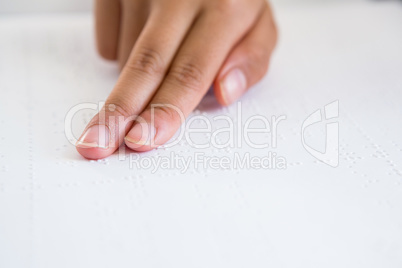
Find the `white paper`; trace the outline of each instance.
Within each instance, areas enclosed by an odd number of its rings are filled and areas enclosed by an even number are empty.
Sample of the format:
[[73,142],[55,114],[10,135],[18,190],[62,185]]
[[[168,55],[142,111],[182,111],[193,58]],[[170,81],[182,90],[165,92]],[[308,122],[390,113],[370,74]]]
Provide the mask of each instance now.
[[[192,165],[183,175],[179,168],[157,170],[130,168],[130,151],[126,151],[127,159],[120,162],[116,154],[102,161],[89,161],[82,158],[65,136],[65,117],[69,110],[79,103],[104,101],[119,76],[116,64],[103,61],[95,52],[90,15],[63,15],[0,17],[0,267],[176,267],[402,267],[402,132],[401,124],[402,74],[402,7],[395,2],[379,3],[363,2],[358,4],[343,4],[276,7],[276,14],[280,31],[280,41],[271,62],[269,74],[241,99],[243,120],[257,114],[267,117],[287,116],[278,126],[277,148],[253,149],[246,145],[236,148],[218,150],[213,148],[195,150],[186,141],[168,149],[163,148],[142,154],[140,158],[153,157],[168,157],[172,153],[191,157],[198,152],[210,157],[249,153],[260,158],[271,151],[286,159],[287,169],[196,169]],[[339,123],[339,166],[331,167],[314,158],[302,145],[301,129],[304,121],[316,111],[336,101],[340,104],[337,117],[306,127],[305,142],[313,148],[325,148],[325,123]],[[217,104],[212,94],[208,94],[192,116],[201,115],[211,118],[223,114],[236,120],[237,104],[223,109]],[[78,136],[94,112],[89,110],[79,112],[73,121],[73,132]],[[215,122],[212,127],[217,130],[223,123]]]

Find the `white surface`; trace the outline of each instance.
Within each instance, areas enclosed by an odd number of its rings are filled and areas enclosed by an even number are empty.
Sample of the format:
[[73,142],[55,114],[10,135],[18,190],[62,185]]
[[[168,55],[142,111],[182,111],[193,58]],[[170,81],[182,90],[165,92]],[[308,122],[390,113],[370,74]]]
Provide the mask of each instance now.
[[29,13],[38,13],[61,12],[86,12],[90,11],[92,6],[93,0],[34,0],[36,1],[28,0],[4,0],[0,2],[0,13],[8,14]]
[[[359,267],[398,268],[402,266],[402,130],[401,126],[402,68],[402,6],[396,3],[340,4],[328,7],[284,8],[276,10],[282,37],[268,76],[242,99],[245,115],[286,115],[287,119],[280,125],[278,147],[271,150],[287,158],[287,170],[192,170],[182,175],[175,169],[153,174],[148,170],[129,169],[128,161],[118,161],[115,155],[103,161],[92,162],[82,159],[64,136],[64,117],[69,109],[80,102],[105,100],[118,75],[115,65],[103,61],[95,55],[90,16],[0,18],[0,217],[0,268],[25,267],[228,267]],[[301,145],[300,127],[309,114],[335,100],[339,100],[340,162],[338,168],[332,168],[315,160]],[[208,116],[225,113],[234,117],[235,106],[220,109],[210,94],[197,109]],[[184,143],[169,150],[159,149],[142,156],[164,156],[174,151],[189,156],[194,151]],[[209,149],[202,151],[209,155],[229,155],[236,151],[264,155],[266,150],[254,150],[245,147],[220,151]],[[323,145],[324,123],[309,131],[309,141]],[[77,134],[90,118],[90,112],[76,117],[75,125]]]

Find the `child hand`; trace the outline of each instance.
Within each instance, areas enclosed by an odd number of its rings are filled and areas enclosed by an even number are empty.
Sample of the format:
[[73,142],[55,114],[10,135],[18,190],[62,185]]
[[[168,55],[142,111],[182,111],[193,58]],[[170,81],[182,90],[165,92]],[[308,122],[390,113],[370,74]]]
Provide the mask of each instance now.
[[[99,53],[105,58],[118,61],[122,70],[121,74],[102,111],[91,120],[77,144],[77,150],[86,158],[97,159],[109,156],[124,142],[129,147],[137,151],[147,151],[168,141],[179,128],[183,120],[198,104],[213,83],[216,97],[221,104],[228,105],[236,100],[251,86],[260,80],[266,74],[271,53],[278,37],[270,8],[265,0],[96,0],[95,10],[97,45]],[[151,110],[154,110],[154,124],[151,125]],[[151,109],[153,104],[163,104],[163,106]]]

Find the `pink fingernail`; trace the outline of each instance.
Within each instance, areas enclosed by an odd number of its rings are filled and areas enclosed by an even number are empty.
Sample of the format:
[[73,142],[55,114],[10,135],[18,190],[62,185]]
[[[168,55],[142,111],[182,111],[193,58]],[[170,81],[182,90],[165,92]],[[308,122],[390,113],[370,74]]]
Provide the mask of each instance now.
[[247,83],[246,78],[243,72],[239,69],[233,69],[222,79],[220,83],[222,90],[222,96],[226,104],[229,104],[233,102],[237,99],[246,91],[247,87]]
[[84,148],[100,148],[105,149],[109,148],[109,142],[110,132],[109,128],[105,125],[95,125],[91,127],[90,127],[81,137],[76,144],[77,147]]
[[131,144],[137,147],[145,145],[151,145],[151,141],[153,142],[155,138],[156,132],[155,128],[150,124],[136,124],[129,132],[125,138],[126,141]]

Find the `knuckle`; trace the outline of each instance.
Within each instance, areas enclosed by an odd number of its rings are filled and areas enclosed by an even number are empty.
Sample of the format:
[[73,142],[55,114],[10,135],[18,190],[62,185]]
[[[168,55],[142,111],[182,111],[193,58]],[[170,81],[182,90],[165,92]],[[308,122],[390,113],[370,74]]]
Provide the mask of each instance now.
[[216,9],[219,13],[223,15],[227,14],[227,15],[235,13],[239,13],[237,12],[241,11],[241,2],[240,4],[238,0],[218,0],[214,2],[214,9]]
[[156,107],[151,107],[151,111],[152,109],[156,117],[164,121],[164,122],[168,122],[183,123],[179,121],[181,121],[181,117],[179,113],[184,113],[179,109],[178,111],[174,109],[170,106],[166,105],[159,105]]
[[107,102],[97,114],[92,118],[88,124],[88,127],[95,125],[101,124],[105,124],[112,128],[116,126],[116,124],[120,124],[120,122],[128,122],[132,120],[133,115],[131,114],[131,110],[127,107],[126,107],[122,105],[113,104],[116,102]]
[[105,103],[105,104],[103,108],[108,113],[110,113],[115,114],[119,116],[124,116],[122,117],[127,118],[133,115],[134,114],[133,107],[127,103],[128,102],[120,99],[112,99]]
[[239,2],[236,0],[219,0],[215,2],[217,7],[221,9],[228,10],[230,10],[236,7],[237,6],[237,2]]
[[163,73],[164,69],[161,56],[156,50],[152,49],[141,49],[139,52],[135,53],[131,59],[127,62],[125,67],[132,71],[137,72],[143,73],[147,75],[159,75]]
[[260,63],[267,62],[270,56],[270,51],[268,46],[266,49],[265,45],[264,47],[256,47],[252,49],[248,52],[249,57],[251,62],[256,62]]
[[187,63],[180,64],[173,67],[170,71],[169,76],[171,80],[175,83],[185,88],[196,89],[200,88],[202,86],[204,74],[203,73],[196,64],[187,62]]
[[250,52],[249,53],[249,62],[253,67],[254,70],[259,71],[256,73],[260,73],[262,77],[267,71],[268,69],[270,55],[267,49],[259,48],[261,49],[255,49]]

